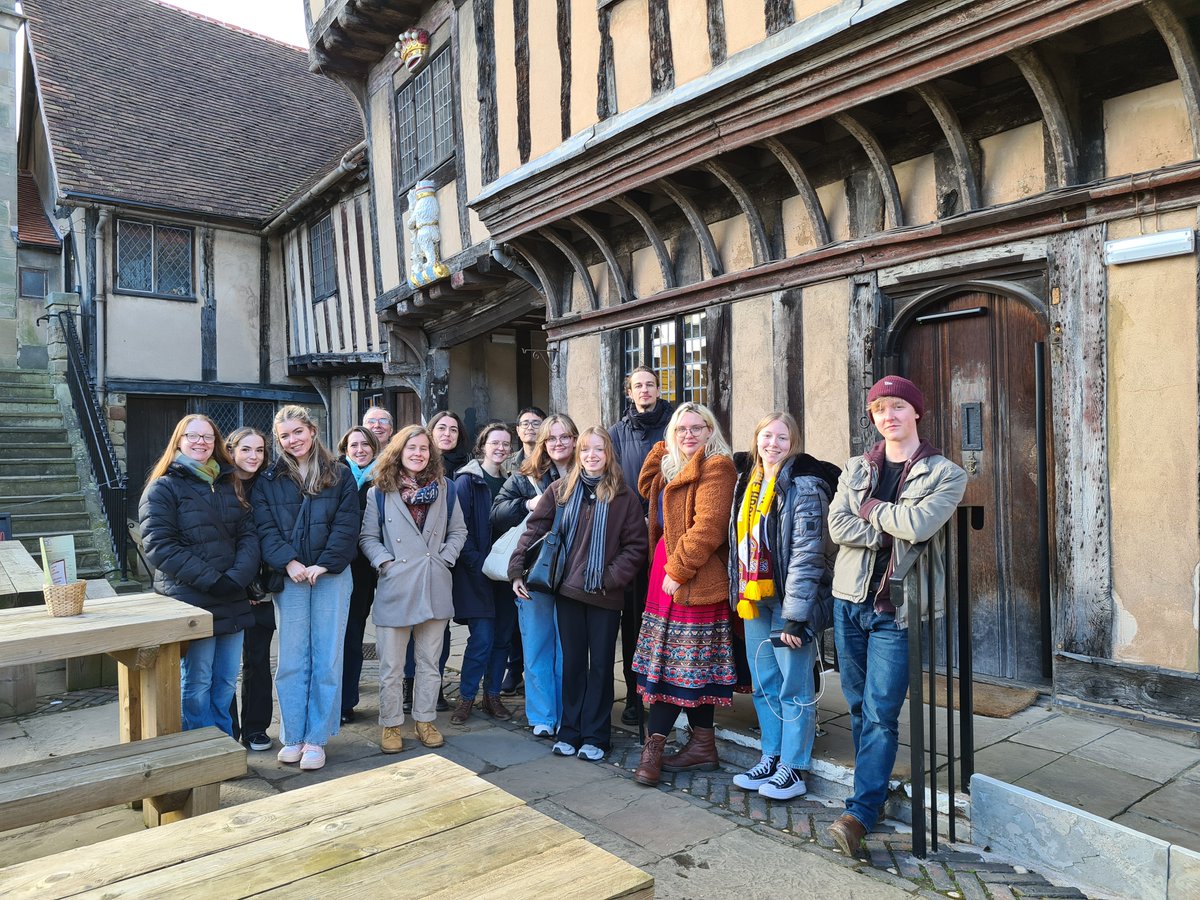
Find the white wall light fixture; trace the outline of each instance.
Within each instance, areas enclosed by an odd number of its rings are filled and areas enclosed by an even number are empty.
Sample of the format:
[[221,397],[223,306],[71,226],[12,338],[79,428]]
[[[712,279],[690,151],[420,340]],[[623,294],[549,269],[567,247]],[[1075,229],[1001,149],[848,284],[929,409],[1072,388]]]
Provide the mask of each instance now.
[[1195,253],[1195,234],[1192,228],[1174,230],[1109,241],[1104,243],[1104,264],[1109,265],[1118,265],[1187,254]]

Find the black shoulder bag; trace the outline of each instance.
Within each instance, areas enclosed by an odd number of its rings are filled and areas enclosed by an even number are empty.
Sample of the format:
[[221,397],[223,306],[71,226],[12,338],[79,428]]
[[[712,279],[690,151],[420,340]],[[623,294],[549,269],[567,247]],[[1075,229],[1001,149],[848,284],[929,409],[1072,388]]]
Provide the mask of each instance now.
[[525,580],[527,588],[540,592],[553,594],[557,591],[565,575],[567,556],[560,530],[564,507],[556,503],[556,510],[551,528],[544,536],[529,547],[525,556],[526,565]]

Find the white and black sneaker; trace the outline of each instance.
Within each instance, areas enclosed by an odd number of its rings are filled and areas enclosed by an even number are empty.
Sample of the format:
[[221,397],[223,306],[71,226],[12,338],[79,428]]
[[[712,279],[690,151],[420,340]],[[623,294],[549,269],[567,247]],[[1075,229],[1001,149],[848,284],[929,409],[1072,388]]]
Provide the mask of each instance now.
[[779,758],[768,755],[763,755],[758,763],[747,772],[736,775],[732,781],[735,786],[745,791],[756,791],[763,785],[769,782],[776,774]]
[[800,771],[781,763],[777,768],[774,777],[759,787],[758,792],[763,797],[776,800],[789,800],[804,795],[807,790]]
[[576,755],[577,751],[576,747],[564,741],[557,741],[552,747],[552,753],[557,756],[566,757],[571,757]]

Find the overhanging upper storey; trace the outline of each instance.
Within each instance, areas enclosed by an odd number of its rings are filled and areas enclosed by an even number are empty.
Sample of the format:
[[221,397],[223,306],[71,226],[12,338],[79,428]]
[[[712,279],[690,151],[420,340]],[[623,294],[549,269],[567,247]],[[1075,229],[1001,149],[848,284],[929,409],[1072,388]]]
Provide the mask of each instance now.
[[437,4],[439,0],[313,0],[306,5],[311,70],[331,75],[343,75],[360,78],[394,46],[399,35],[412,27]]

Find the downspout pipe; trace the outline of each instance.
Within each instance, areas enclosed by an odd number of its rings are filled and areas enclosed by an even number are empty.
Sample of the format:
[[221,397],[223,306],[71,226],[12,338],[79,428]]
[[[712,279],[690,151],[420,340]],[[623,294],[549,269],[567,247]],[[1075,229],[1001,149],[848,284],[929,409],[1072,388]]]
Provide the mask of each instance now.
[[109,264],[106,255],[106,239],[111,219],[111,211],[106,208],[99,211],[95,235],[96,281],[95,301],[96,305],[96,381],[97,401],[103,404],[106,391],[106,371],[107,341],[106,329]]
[[517,261],[498,246],[493,246],[491,250],[491,256],[502,267],[512,272],[535,288],[539,293],[543,293],[543,287],[537,275]]
[[367,141],[363,140],[346,151],[336,168],[329,172],[274,218],[261,230],[264,235],[269,235],[294,218],[301,209],[344,177],[346,173],[358,168],[367,150]]

